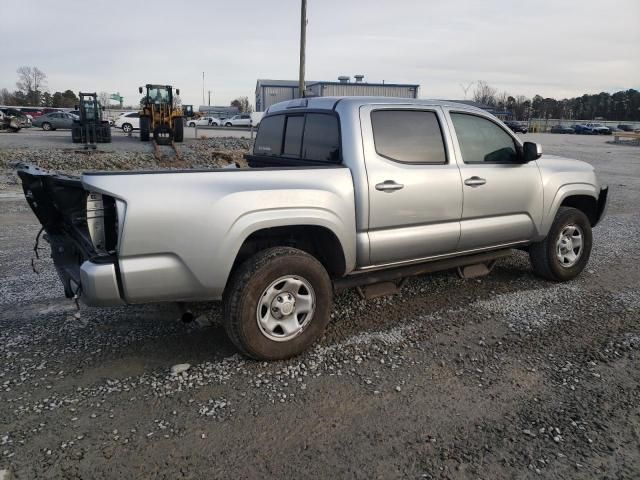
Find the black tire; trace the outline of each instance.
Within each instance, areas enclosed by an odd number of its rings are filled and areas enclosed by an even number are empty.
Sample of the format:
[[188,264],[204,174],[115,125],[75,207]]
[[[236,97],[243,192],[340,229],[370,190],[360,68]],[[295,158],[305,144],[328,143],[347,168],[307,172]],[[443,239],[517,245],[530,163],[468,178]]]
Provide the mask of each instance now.
[[53,130],[52,129],[52,127],[50,123],[48,122],[43,122],[41,128],[42,126],[42,130],[47,131]]
[[219,126],[217,122],[212,122],[211,125],[212,126],[216,127]]
[[226,127],[231,127],[232,125],[232,123],[230,122],[228,122],[226,123],[225,124]]
[[190,127],[194,127],[196,126],[195,122],[191,122],[187,125]]
[[[548,280],[560,282],[571,280],[581,273],[588,263],[592,247],[592,234],[590,221],[582,211],[569,207],[560,207],[546,238],[542,241],[531,245],[529,249],[530,261],[535,274]],[[565,266],[557,256],[557,243],[563,230],[570,225],[577,225],[582,231],[582,248],[576,263],[570,266]]]
[[72,142],[75,143],[80,143],[81,141],[81,126],[79,125],[75,125],[75,123],[72,127],[72,132],[71,130],[72,136]]
[[174,142],[179,142],[177,143],[183,142],[184,138],[184,122],[182,117],[179,117],[174,119],[173,128],[173,138]]
[[148,142],[150,138],[150,118],[148,117],[140,117],[140,140],[144,142]]
[[122,124],[122,128],[123,132],[128,134],[132,132],[133,128],[131,124],[127,123]]
[[102,124],[99,128],[97,137],[97,142],[100,143],[110,143],[111,141],[111,133],[110,126],[107,124]]
[[[276,360],[289,358],[297,355],[304,351],[322,335],[330,319],[333,298],[332,283],[326,270],[318,260],[301,250],[289,247],[273,247],[258,253],[247,260],[233,272],[225,290],[224,301],[224,326],[229,337],[236,347],[245,355],[258,360]],[[266,335],[258,324],[258,303],[267,288],[274,282],[287,275],[303,278],[310,284],[315,294],[315,309],[311,318],[303,329],[289,340],[275,341]]]

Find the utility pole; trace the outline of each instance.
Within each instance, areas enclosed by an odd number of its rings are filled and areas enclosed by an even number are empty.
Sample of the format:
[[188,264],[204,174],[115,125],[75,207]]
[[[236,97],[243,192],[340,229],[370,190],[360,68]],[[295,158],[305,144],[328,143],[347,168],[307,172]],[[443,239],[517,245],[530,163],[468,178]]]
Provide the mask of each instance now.
[[203,70],[202,75],[202,105],[206,104],[205,103],[205,73]]
[[306,14],[307,0],[301,0],[301,20],[300,43],[299,75],[299,89],[301,99],[305,96],[305,61],[306,39],[306,29],[307,21]]
[[210,108],[211,104],[211,92],[212,91],[208,90],[208,105]]

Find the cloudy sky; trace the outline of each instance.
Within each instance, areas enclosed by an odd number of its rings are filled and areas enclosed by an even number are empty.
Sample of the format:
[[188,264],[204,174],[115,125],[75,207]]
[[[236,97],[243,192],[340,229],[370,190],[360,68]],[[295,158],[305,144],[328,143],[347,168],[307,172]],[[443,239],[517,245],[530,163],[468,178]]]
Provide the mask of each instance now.
[[[640,0],[537,0],[528,2],[455,0],[308,0],[307,80],[335,80],[338,75],[364,74],[367,81],[420,83],[421,98],[463,98],[462,85],[481,79],[508,93],[562,97],[640,87]],[[120,92],[128,103],[138,101],[137,86],[147,83],[169,83],[181,88],[183,104],[201,104],[203,70],[205,74],[205,90],[212,90],[212,104],[228,104],[233,98],[245,94],[253,104],[256,78],[296,79],[298,70],[299,24],[299,0],[191,0],[184,2],[174,0],[89,2],[82,0],[0,0],[0,18],[4,19],[0,47],[0,87],[15,88],[16,70],[21,65],[37,66],[47,74],[49,90],[99,91]]]

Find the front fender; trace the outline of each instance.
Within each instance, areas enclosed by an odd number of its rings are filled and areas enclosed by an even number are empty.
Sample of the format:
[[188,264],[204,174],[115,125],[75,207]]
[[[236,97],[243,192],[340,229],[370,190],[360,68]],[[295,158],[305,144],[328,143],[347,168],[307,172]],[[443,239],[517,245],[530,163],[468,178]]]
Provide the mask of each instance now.
[[588,183],[569,183],[563,185],[557,190],[553,199],[545,210],[540,230],[542,238],[546,237],[550,229],[558,210],[566,198],[572,196],[581,195],[593,197],[595,201],[598,201],[599,192],[596,186]]

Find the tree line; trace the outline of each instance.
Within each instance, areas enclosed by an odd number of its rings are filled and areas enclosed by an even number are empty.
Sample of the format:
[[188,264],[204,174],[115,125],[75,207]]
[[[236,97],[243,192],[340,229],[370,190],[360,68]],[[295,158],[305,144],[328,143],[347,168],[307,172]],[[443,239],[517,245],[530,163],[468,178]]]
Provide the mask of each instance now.
[[[473,100],[492,107],[499,111],[508,112],[510,117],[519,120],[527,120],[531,118],[544,118],[585,120],[596,119],[626,121],[640,121],[640,92],[634,89],[623,90],[610,94],[606,92],[595,94],[585,94],[579,97],[558,99],[536,95],[532,98],[521,95],[512,95],[505,91],[500,92],[485,81],[477,81],[473,94]],[[5,88],[0,89],[0,104],[5,105],[65,108],[74,108],[80,100],[71,89],[50,93],[47,89],[47,75],[37,67],[21,66],[17,71],[18,79],[16,83],[17,89],[12,92]],[[252,108],[247,97],[240,97],[231,102],[232,106],[238,107],[240,112],[251,112]],[[103,105],[108,105],[108,94],[102,92],[99,97]]]
[[512,95],[505,91],[500,92],[483,81],[477,81],[472,100],[495,108],[500,111],[509,112],[510,116],[517,120],[527,120],[531,118],[542,118],[588,120],[595,119],[625,121],[640,121],[640,92],[634,89],[623,90],[610,94],[606,92],[595,94],[585,94],[579,97],[559,100],[552,98],[536,95],[530,99],[523,95]]
[[17,70],[18,78],[16,85],[17,89],[12,92],[5,88],[0,89],[0,104],[4,105],[21,106],[53,107],[62,108],[73,108],[78,104],[79,100],[75,93],[71,90],[66,90],[62,92],[58,91],[51,93],[47,90],[47,77],[45,73],[37,67],[22,66]]

